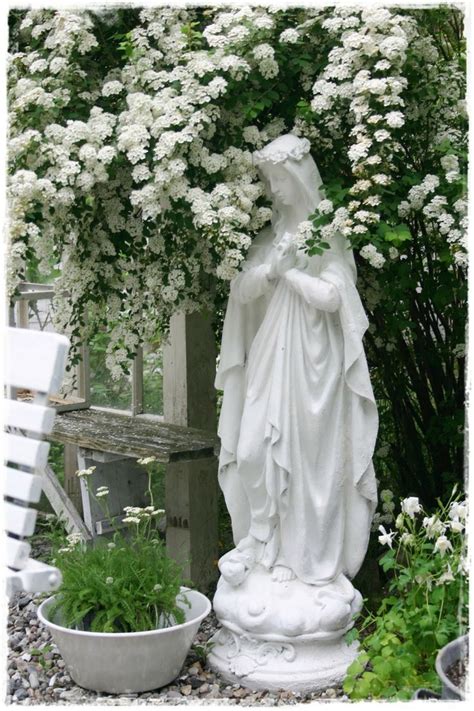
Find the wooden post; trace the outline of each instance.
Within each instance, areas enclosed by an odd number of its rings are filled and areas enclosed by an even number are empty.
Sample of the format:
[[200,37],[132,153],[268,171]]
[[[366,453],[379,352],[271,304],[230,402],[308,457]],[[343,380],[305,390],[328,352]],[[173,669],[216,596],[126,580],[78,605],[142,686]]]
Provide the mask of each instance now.
[[[167,466],[165,489],[167,521],[167,546],[171,555],[185,564],[185,576],[189,578],[204,592],[217,577],[218,537],[218,508],[217,459],[213,458],[173,463]],[[169,344],[164,348],[163,361],[164,376],[163,380],[164,412],[164,422],[216,432],[216,394],[214,388],[216,364],[216,352],[214,336],[209,315],[197,313],[187,314],[177,314],[172,318]]]
[[79,467],[78,462],[78,447],[70,444],[64,444],[64,488],[68,496],[81,516],[83,515],[83,511],[80,481],[76,474]]

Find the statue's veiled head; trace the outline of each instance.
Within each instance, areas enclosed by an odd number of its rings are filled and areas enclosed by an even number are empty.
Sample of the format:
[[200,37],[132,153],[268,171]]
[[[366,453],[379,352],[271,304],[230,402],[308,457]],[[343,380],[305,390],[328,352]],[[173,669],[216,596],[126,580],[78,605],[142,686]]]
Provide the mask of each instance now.
[[269,197],[282,206],[292,206],[299,205],[307,215],[313,212],[322,197],[320,190],[322,182],[317,166],[310,153],[310,142],[305,138],[300,138],[292,134],[285,134],[272,141],[261,150],[254,153],[254,163],[259,169],[266,187]]
[[[286,210],[293,208],[300,220],[306,220],[309,215],[315,211],[317,206],[324,196],[321,177],[316,164],[310,153],[311,146],[309,140],[290,134],[285,134],[272,141],[261,150],[253,154],[254,162],[260,171],[269,198],[273,200],[274,216],[272,220],[273,226],[278,238],[279,227]],[[355,282],[356,268],[352,250],[346,238],[339,233],[329,239],[331,254],[341,260],[348,267]],[[321,257],[312,257],[317,260]]]

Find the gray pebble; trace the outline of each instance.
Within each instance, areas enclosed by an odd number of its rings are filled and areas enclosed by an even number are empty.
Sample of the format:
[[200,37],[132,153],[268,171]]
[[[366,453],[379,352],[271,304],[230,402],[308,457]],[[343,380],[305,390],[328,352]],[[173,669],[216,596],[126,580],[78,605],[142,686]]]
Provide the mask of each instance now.
[[28,692],[27,690],[23,688],[18,688],[15,692],[13,696],[13,699],[19,701],[28,698]]
[[31,672],[29,675],[29,683],[32,689],[37,689],[39,686],[39,680],[37,675],[36,672]]

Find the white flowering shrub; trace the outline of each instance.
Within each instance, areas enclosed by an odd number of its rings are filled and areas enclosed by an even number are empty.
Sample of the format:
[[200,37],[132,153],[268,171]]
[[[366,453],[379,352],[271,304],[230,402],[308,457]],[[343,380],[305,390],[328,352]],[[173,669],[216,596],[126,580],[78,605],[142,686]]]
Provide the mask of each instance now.
[[76,343],[95,332],[98,319],[106,319],[111,334],[106,365],[118,378],[139,344],[167,331],[172,313],[207,308],[219,314],[231,280],[238,270],[254,237],[271,219],[271,210],[252,160],[252,152],[288,130],[308,138],[324,182],[325,198],[298,231],[297,241],[312,253],[321,253],[336,232],[344,234],[354,247],[359,266],[359,286],[371,324],[367,347],[382,418],[381,433],[399,472],[423,489],[428,470],[436,481],[457,477],[461,459],[464,330],[466,303],[466,212],[467,118],[465,104],[465,47],[461,12],[455,8],[420,9],[331,7],[282,10],[270,7],[111,8],[91,10],[15,10],[10,12],[9,99],[9,166],[10,256],[8,270],[10,294],[27,275],[56,272],[55,321]]

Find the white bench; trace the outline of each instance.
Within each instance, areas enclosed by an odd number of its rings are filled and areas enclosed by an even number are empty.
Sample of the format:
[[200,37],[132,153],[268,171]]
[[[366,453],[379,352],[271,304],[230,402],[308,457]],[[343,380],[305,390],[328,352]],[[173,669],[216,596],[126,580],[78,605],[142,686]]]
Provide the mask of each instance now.
[[[15,591],[44,592],[56,589],[61,584],[61,576],[58,569],[30,558],[31,546],[26,539],[34,533],[37,512],[27,504],[39,502],[42,489],[42,473],[46,467],[50,444],[42,440],[43,435],[50,434],[54,425],[55,410],[48,406],[48,395],[59,391],[63,378],[70,343],[66,337],[56,334],[16,328],[7,328],[4,349],[6,367],[4,380],[8,396],[4,403],[4,486],[4,524],[6,539],[7,593],[10,597]],[[23,402],[16,399],[17,390],[27,390],[35,393],[32,402]]]

